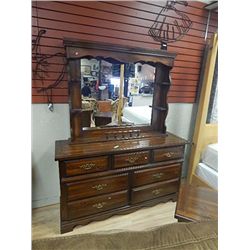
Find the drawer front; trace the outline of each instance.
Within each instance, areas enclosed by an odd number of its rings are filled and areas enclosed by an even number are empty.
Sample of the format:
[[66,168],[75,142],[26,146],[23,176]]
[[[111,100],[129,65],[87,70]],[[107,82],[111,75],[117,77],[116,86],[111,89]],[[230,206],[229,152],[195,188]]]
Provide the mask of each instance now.
[[153,184],[137,188],[134,188],[132,191],[132,204],[134,204],[149,200],[166,195],[177,192],[178,191],[179,183],[179,179],[175,179],[173,180],[164,182],[156,183],[158,184]]
[[108,168],[108,156],[104,156],[102,157],[96,157],[83,159],[79,160],[65,161],[66,173],[66,176],[72,176],[77,175],[90,173],[107,170]]
[[128,195],[127,191],[122,191],[120,192],[114,193],[95,197],[78,201],[70,202],[68,204],[67,208],[68,214],[68,218],[66,219],[72,219],[93,214],[112,209],[124,206],[128,204]]
[[181,145],[180,147],[174,147],[161,149],[157,149],[153,150],[153,157],[155,162],[170,160],[178,158],[182,158],[184,154],[184,149]]
[[114,176],[105,177],[91,180],[73,183],[68,183],[64,185],[66,185],[67,195],[67,200],[74,200],[82,198],[86,198],[92,196],[118,191],[123,190],[128,188],[128,175],[126,172],[125,174]]
[[157,182],[162,181],[178,178],[180,177],[181,173],[181,164],[177,164],[168,166],[160,167],[159,167],[151,169],[147,169],[136,171],[133,174],[133,186],[139,186]]
[[115,155],[114,158],[114,168],[120,168],[124,167],[140,165],[147,164],[149,161],[149,151],[144,151],[140,152],[124,154]]

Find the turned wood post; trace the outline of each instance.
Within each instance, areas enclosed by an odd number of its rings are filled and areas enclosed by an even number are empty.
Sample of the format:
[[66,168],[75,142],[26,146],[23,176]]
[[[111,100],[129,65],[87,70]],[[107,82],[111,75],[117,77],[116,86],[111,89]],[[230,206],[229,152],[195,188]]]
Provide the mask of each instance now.
[[171,83],[170,77],[169,72],[170,74],[171,67],[168,66],[160,63],[157,63],[155,68],[156,68],[155,76],[154,91],[152,107],[151,124],[153,130],[158,131],[162,133],[166,133],[166,129],[165,122],[168,112],[168,109],[167,96]]
[[69,87],[69,98],[70,112],[71,112],[70,116],[71,134],[71,138],[74,139],[80,136],[82,129],[82,114],[81,110],[82,106],[81,97],[81,78],[80,63],[80,59],[70,60],[68,62],[69,73],[68,75]]

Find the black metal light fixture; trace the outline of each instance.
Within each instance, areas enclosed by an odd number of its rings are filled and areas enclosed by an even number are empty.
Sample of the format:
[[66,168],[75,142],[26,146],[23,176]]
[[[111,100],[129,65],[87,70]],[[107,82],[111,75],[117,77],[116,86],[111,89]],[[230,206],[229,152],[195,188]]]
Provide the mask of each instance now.
[[153,24],[150,28],[148,32],[149,35],[156,41],[160,42],[161,44],[161,49],[163,49],[167,50],[167,44],[173,42],[175,42],[181,39],[189,30],[192,25],[192,22],[186,14],[175,7],[177,5],[184,5],[185,7],[189,4],[188,3],[187,1],[167,1],[166,4],[161,10],[157,16]]

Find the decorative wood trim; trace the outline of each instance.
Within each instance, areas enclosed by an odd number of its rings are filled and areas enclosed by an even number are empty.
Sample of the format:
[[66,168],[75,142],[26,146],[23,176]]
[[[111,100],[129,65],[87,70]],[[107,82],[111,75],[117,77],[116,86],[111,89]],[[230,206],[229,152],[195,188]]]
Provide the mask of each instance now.
[[[68,47],[69,48],[83,48],[87,49],[96,50],[106,51],[120,53],[133,54],[147,56],[167,58],[174,60],[177,54],[175,53],[170,53],[164,50],[153,50],[145,49],[137,47],[121,46],[115,44],[107,43],[102,43],[94,42],[86,40],[73,39],[69,38],[64,38],[63,40],[64,46]],[[67,56],[69,59],[72,58],[79,58],[80,55],[74,55],[70,50],[67,50]]]
[[173,67],[174,60],[177,54],[173,53],[169,53],[163,50],[151,50],[133,47],[123,46],[119,46],[114,44],[102,43],[93,42],[84,40],[64,39],[64,45],[66,49],[67,59],[72,60],[82,58],[96,58],[105,60],[109,62],[122,63],[134,63],[138,62],[142,63],[146,63],[154,67],[157,63],[161,63],[168,66]]
[[111,211],[107,211],[101,212],[97,214],[86,217],[68,221],[61,221],[61,233],[64,233],[69,232],[73,230],[75,226],[81,225],[85,225],[91,222],[96,221],[103,220],[115,215],[122,215],[130,213],[144,207],[149,207],[158,204],[162,202],[166,202],[172,200],[174,203],[177,199],[177,193],[173,193],[175,194],[172,194],[148,201],[141,204],[137,204],[132,206],[128,205],[120,208],[114,209]]

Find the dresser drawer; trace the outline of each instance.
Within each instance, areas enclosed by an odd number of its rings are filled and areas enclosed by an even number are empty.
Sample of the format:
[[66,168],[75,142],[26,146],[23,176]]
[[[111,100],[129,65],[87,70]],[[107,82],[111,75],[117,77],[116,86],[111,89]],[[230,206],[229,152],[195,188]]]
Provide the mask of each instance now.
[[139,186],[143,185],[171,179],[179,178],[181,173],[181,164],[176,164],[174,165],[165,166],[163,167],[159,167],[151,169],[147,169],[136,171],[133,174],[133,186]]
[[80,217],[97,213],[115,208],[121,207],[127,205],[128,203],[128,195],[127,191],[123,191],[119,192],[106,195],[103,195],[78,201],[69,202],[67,207],[68,215],[68,219],[74,219]]
[[124,167],[140,165],[147,164],[149,161],[149,151],[141,151],[143,152],[138,152],[132,153],[115,155],[114,158],[114,168],[120,168]]
[[65,169],[66,175],[67,176],[72,176],[77,175],[90,173],[107,170],[108,168],[108,156],[104,156],[100,157],[96,157],[83,159],[78,160],[64,161],[65,165],[66,171]]
[[134,204],[149,200],[162,196],[177,192],[178,191],[179,183],[179,179],[174,179],[174,180],[162,182],[156,183],[158,184],[153,184],[132,189],[132,204]]
[[153,158],[155,162],[164,161],[178,158],[182,158],[184,154],[184,149],[181,145],[180,147],[173,147],[161,149],[157,149],[153,150]]
[[78,182],[65,184],[67,192],[66,193],[67,200],[74,200],[102,194],[118,191],[123,190],[128,188],[128,175],[127,173],[119,175],[104,177],[87,181]]

